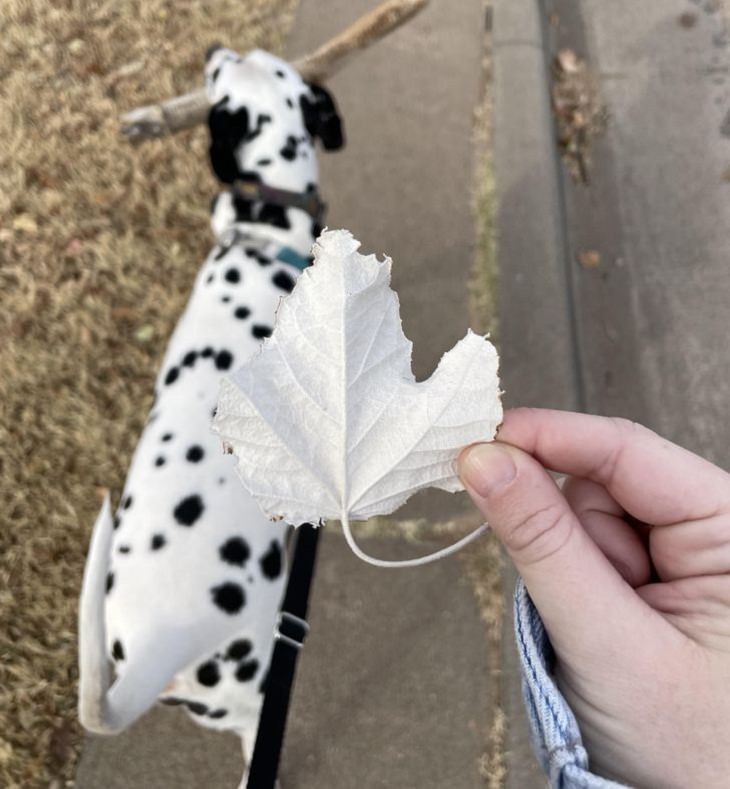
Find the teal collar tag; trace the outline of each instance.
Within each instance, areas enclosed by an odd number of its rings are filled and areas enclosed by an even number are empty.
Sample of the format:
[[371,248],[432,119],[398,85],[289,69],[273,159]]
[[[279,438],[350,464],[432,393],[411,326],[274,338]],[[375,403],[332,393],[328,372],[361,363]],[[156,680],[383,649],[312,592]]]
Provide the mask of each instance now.
[[291,248],[283,245],[276,256],[276,258],[297,268],[301,271],[310,266],[312,262],[311,258],[305,257],[301,255]]

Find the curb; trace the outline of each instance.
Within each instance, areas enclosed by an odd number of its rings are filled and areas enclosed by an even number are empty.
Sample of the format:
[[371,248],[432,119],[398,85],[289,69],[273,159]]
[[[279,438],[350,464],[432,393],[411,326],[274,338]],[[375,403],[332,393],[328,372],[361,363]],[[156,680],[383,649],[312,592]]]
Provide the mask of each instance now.
[[548,54],[539,0],[495,0],[494,37],[495,148],[494,153],[497,199],[498,258],[500,277],[500,304],[509,306],[499,316],[503,373],[510,405],[534,405],[579,410],[582,400],[575,336],[564,201],[549,93]]

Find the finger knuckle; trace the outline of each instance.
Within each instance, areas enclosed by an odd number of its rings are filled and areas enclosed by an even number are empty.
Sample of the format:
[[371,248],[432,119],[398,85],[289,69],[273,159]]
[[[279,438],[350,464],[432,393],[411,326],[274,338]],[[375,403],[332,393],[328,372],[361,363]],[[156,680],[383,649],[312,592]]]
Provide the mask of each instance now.
[[638,438],[651,434],[649,429],[638,423],[622,417],[606,417],[615,430],[615,436],[599,462],[590,474],[591,478],[606,486],[610,486],[619,467],[622,456],[626,448],[635,442]]
[[639,423],[629,419],[621,417],[609,417],[610,422],[612,423],[621,438],[628,439],[641,435],[651,434],[653,432]]
[[554,502],[533,513],[507,531],[504,541],[509,551],[520,556],[522,563],[532,564],[546,559],[560,551],[569,539],[575,525],[574,515],[559,502]]

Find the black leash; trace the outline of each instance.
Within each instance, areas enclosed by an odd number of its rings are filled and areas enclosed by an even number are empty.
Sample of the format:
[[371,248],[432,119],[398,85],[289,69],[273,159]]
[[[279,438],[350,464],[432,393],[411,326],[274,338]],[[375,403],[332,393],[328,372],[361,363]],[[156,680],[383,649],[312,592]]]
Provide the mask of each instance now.
[[258,730],[250,767],[247,789],[274,789],[285,731],[291,692],[294,680],[298,655],[309,629],[306,619],[310,589],[315,566],[320,528],[305,523],[296,530],[296,541],[290,574],[275,634],[275,642],[267,680]]

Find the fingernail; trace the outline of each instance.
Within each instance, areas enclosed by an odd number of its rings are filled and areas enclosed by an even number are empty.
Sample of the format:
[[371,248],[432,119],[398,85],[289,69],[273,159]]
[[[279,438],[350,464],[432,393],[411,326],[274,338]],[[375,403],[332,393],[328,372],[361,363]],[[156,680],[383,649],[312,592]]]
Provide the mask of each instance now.
[[459,459],[459,474],[465,485],[482,497],[487,497],[494,494],[509,484],[515,478],[517,471],[515,464],[511,456],[505,449],[494,443],[476,444],[463,451]]

